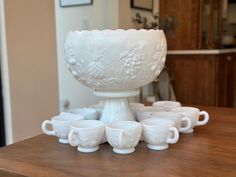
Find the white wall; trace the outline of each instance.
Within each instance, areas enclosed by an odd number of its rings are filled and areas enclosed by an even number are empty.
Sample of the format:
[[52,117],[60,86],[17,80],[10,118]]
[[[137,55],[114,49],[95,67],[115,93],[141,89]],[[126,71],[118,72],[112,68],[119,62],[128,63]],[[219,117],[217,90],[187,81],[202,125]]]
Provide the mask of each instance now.
[[[105,3],[104,10],[105,14],[104,12],[105,20],[105,28],[110,29],[115,29],[119,28],[119,0],[103,0]],[[100,2],[102,0],[98,1]]]
[[58,113],[58,85],[57,78],[56,45],[54,6],[54,0],[43,0],[39,1],[35,0],[5,0],[1,2],[1,47],[2,51],[1,60],[1,64],[3,91],[4,109],[4,116],[6,128],[6,136],[7,144],[25,139],[42,133],[41,128],[42,121],[49,118]]
[[64,43],[65,37],[68,31],[73,30],[96,29],[102,29],[109,28],[113,29],[118,28],[118,0],[94,0],[93,5],[68,7],[64,8],[60,7],[58,0],[55,0],[56,25],[57,37],[57,50],[58,58],[59,90],[60,100],[68,99],[70,103],[70,108],[85,106],[96,103],[100,98],[93,96],[93,90],[84,86],[74,79],[67,69],[64,57]]
[[[119,27],[125,29],[136,28],[138,27],[132,20],[133,17],[135,17],[136,13],[140,13],[142,16],[147,18],[148,20],[153,19],[150,12],[148,11],[131,8],[130,7],[130,0],[119,0]],[[153,13],[158,13],[159,11],[159,0],[154,0],[153,9]]]

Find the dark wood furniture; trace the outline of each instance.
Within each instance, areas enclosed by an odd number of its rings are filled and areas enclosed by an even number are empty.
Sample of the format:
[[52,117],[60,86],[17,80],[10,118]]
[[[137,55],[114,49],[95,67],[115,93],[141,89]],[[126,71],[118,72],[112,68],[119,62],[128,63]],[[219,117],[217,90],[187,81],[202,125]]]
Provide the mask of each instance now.
[[191,104],[213,106],[232,107],[236,107],[235,103],[236,99],[236,53],[227,53],[229,54],[197,55],[168,55],[166,63],[167,68],[170,75],[173,79],[173,88],[174,88],[177,100],[185,104]]
[[88,154],[79,153],[76,149],[67,145],[59,144],[57,138],[43,135],[38,136],[0,149],[0,176],[9,177],[13,177],[17,176],[22,177],[26,176],[37,177],[77,177],[81,176],[86,177],[102,177],[106,176],[119,177],[163,177],[175,177],[179,176],[184,177],[196,176],[213,177],[235,177],[236,171],[236,143],[235,139],[236,131],[236,109],[204,107],[200,108],[209,112],[210,120],[208,124],[204,126],[195,128],[195,132],[191,134],[181,134],[178,144],[171,145],[169,149],[159,152],[148,150],[144,143],[140,143],[134,153],[130,155],[117,155],[112,152],[112,148],[107,144],[101,145],[99,151],[94,153]]
[[[213,106],[236,107],[236,59],[235,52],[230,54],[196,55],[168,55],[166,65],[172,78],[174,78],[173,85],[177,100],[185,104],[192,104]],[[168,49],[172,51],[183,50],[211,49],[222,47],[221,39],[224,34],[223,19],[223,0],[188,0],[184,1],[180,0],[160,0],[160,19],[162,21],[168,17],[175,17],[175,32],[166,33]]]
[[208,49],[217,48],[221,47],[221,37],[223,34],[223,27],[222,25],[223,21],[222,0],[184,0],[186,1],[178,0],[160,0],[160,18],[162,23],[168,17],[174,18],[175,24],[175,28],[174,32],[166,33],[167,41],[169,50],[178,50],[201,49]]
[[183,2],[182,0],[160,0],[160,17],[162,21],[166,18],[169,17],[174,17],[176,22],[175,27],[175,33],[167,33],[166,36],[169,50],[182,50],[195,49],[199,48],[200,42],[200,36],[199,38],[200,32],[199,20],[200,14],[199,16],[200,1],[198,0],[187,0]]

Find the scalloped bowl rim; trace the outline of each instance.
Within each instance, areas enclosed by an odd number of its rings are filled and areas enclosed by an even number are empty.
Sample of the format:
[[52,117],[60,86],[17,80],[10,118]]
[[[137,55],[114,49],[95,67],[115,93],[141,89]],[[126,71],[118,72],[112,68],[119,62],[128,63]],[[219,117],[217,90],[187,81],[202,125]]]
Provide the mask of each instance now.
[[110,29],[106,29],[98,30],[100,29],[96,29],[92,30],[72,30],[68,32],[68,34],[71,33],[99,33],[110,32],[114,33],[121,32],[133,32],[131,33],[136,32],[138,33],[143,32],[155,32],[164,33],[164,31],[159,29],[113,29],[115,30]]
[[[165,38],[165,35],[163,30],[155,29],[145,30],[147,29],[116,29],[114,30],[110,29],[106,29],[100,30],[97,29],[93,30],[83,30],[79,31],[77,30],[73,31],[69,31],[67,35],[66,40],[71,38],[75,41],[75,37],[84,35],[86,39],[89,36],[93,37],[93,35],[98,36],[109,38],[113,36],[118,36],[125,35],[127,39],[130,37],[133,39],[137,37],[137,39],[144,38],[149,38],[153,40],[151,36],[155,34],[155,35],[157,42],[159,38]],[[144,83],[144,79],[139,82],[143,81],[141,82],[143,83],[137,83],[137,79],[132,81],[132,79],[128,79],[134,84],[128,84],[123,82],[120,86],[115,85],[104,86],[106,85],[98,86],[94,86],[96,85],[85,83],[87,82],[81,83],[89,87],[98,90],[114,91],[131,89],[139,88],[140,87],[152,81],[155,76],[152,74],[146,80],[145,84]],[[141,65],[142,68],[145,68],[144,65]],[[79,73],[78,76],[75,76],[80,78]],[[81,81],[78,79],[77,79],[77,80]],[[166,46],[166,41],[165,44]]]

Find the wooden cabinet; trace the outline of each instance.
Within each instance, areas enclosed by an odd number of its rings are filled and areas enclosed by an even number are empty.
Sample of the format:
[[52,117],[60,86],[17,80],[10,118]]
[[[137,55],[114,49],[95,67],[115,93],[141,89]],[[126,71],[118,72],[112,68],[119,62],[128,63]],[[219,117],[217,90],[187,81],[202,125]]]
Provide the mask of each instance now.
[[[173,87],[175,91],[176,97],[180,102],[187,104],[205,105],[214,106],[236,107],[236,56],[235,52],[224,54],[214,53],[216,54],[210,54],[206,52],[208,54],[199,54],[193,55],[185,54],[168,55],[167,58],[166,65],[170,75],[173,79]],[[222,21],[223,0],[184,0],[186,1],[178,0],[160,0],[160,16],[161,22],[165,22],[168,17],[174,18],[174,25],[175,29],[174,32],[170,32],[166,33],[168,50],[193,50],[205,48],[219,48],[220,47],[223,26]]]
[[223,55],[219,55],[218,62],[218,99],[217,106],[221,106],[232,107],[232,106],[236,107],[235,100],[236,102],[236,54],[221,54]]
[[[222,20],[223,22],[222,13],[222,0],[173,0],[160,0],[160,15],[161,23],[170,25],[173,27],[174,25],[174,30],[166,32],[167,41],[169,50],[180,50],[199,49],[208,48],[210,49],[215,48],[219,48],[220,46],[222,31]],[[168,18],[174,19],[172,23],[168,22]]]
[[168,55],[167,58],[166,64],[170,75],[173,79],[173,86],[175,91],[176,97],[181,103],[188,104],[205,105],[212,106],[235,107],[236,93],[235,94],[236,86],[236,59],[235,54],[231,53],[232,54],[206,55]]
[[174,32],[166,33],[166,36],[168,44],[168,49],[171,50],[195,49],[199,48],[199,42],[200,44],[199,37],[199,27],[200,29],[199,22],[199,16],[200,1],[198,0],[184,0],[186,1],[180,0],[160,0],[160,17],[163,22],[167,17],[174,17],[175,21],[175,30]]

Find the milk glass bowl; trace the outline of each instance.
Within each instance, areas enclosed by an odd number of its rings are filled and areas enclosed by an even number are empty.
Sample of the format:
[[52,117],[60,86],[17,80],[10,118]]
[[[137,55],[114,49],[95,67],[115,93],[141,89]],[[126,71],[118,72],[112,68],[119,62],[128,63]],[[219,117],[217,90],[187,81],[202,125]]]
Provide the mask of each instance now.
[[73,31],[69,32],[65,41],[65,56],[68,68],[74,77],[83,84],[95,90],[94,95],[108,98],[105,105],[101,118],[102,122],[111,122],[115,120],[135,120],[133,115],[129,108],[128,102],[126,97],[134,96],[139,94],[139,88],[144,85],[153,81],[160,73],[164,66],[167,51],[166,40],[163,30],[137,30],[133,29],[127,30],[118,29],[116,30],[111,30]]

